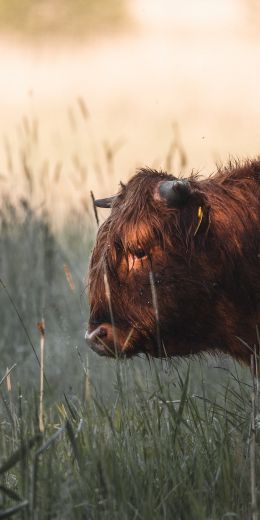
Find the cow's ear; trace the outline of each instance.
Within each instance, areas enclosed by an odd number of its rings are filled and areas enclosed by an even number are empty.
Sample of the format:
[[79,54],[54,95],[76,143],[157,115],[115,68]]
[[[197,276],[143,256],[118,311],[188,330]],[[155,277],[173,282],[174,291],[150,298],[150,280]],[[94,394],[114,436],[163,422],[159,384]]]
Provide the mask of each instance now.
[[160,200],[164,200],[169,208],[178,209],[180,214],[180,224],[184,231],[194,237],[198,236],[204,233],[208,230],[210,217],[209,214],[209,206],[205,194],[200,191],[196,185],[187,179],[173,179],[175,180],[164,181],[160,183],[158,193]]

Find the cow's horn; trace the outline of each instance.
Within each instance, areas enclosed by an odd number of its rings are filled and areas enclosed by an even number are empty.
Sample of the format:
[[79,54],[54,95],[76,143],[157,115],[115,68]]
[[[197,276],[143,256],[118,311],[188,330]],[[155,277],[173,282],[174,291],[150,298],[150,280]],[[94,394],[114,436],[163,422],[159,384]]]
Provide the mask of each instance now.
[[107,198],[95,200],[95,206],[102,208],[111,208],[113,201],[118,197],[116,196],[112,196]]
[[167,201],[168,206],[175,207],[179,207],[185,204],[191,193],[191,187],[189,181],[183,179],[181,180],[165,181],[161,183],[159,188],[160,196]]

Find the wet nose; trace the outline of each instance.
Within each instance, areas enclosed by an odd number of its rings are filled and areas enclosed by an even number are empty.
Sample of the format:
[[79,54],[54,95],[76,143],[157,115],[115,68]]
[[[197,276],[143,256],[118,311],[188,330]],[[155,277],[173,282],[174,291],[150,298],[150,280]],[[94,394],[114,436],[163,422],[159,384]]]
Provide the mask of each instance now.
[[110,323],[103,323],[94,329],[90,325],[89,329],[86,331],[85,338],[90,348],[100,355],[111,356],[115,356],[115,352],[117,349],[115,337],[115,333]]
[[92,342],[96,340],[98,338],[106,338],[108,335],[108,325],[100,325],[95,329],[91,331],[87,330],[85,334],[85,339],[88,341]]

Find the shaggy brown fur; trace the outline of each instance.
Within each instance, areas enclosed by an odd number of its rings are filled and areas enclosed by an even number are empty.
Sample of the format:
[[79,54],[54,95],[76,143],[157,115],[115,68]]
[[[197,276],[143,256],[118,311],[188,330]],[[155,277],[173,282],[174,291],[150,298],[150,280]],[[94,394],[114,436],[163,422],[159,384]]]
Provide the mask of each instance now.
[[[111,213],[99,230],[90,265],[89,276],[89,297],[91,310],[88,334],[92,348],[103,355],[114,355],[119,352],[131,356],[142,351],[154,356],[182,356],[207,351],[213,353],[221,351],[249,364],[251,351],[257,341],[256,328],[260,323],[260,160],[241,164],[230,164],[210,178],[200,180],[195,175],[189,178],[192,193],[185,205],[179,209],[168,207],[165,201],[154,197],[159,181],[174,179],[172,175],[147,169],[140,170],[122,189],[113,203]],[[108,284],[104,283],[104,274]]]

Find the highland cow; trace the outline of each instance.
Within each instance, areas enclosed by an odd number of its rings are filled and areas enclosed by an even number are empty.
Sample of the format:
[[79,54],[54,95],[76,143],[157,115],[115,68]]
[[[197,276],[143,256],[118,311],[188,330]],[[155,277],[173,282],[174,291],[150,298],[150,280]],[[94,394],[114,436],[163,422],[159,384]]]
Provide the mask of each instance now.
[[142,352],[155,357],[185,356],[205,352],[214,353],[223,352],[249,364],[252,351],[257,342],[257,327],[260,323],[260,161],[248,161],[244,163],[230,164],[207,179],[201,179],[194,174],[184,180],[165,173],[143,168],[125,185],[121,184],[121,189],[116,196],[96,201],[96,206],[111,208],[111,214],[100,228],[90,262],[89,283],[90,318],[86,338],[92,349],[101,355],[130,357]]

